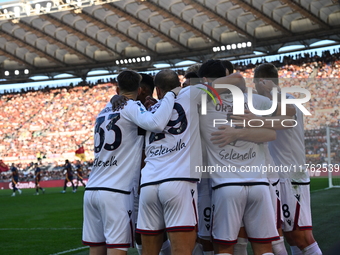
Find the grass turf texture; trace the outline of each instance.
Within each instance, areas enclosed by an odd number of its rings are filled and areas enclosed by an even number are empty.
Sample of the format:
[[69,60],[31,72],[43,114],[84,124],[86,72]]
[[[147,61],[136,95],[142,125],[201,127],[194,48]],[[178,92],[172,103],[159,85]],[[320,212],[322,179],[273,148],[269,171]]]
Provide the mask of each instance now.
[[[79,187],[79,189],[76,193],[72,193],[70,187],[65,194],[60,194],[61,188],[50,188],[46,189],[46,193],[38,196],[34,195],[35,189],[24,189],[22,195],[17,195],[11,198],[12,190],[0,190],[0,202],[1,206],[0,227],[0,239],[1,245],[0,254],[23,255],[43,255],[62,254],[83,255],[88,254],[88,249],[82,245],[81,240],[83,191],[83,187]],[[337,229],[340,229],[340,199],[340,189],[319,190],[328,187],[328,182],[327,178],[311,178],[311,191],[314,234],[320,246],[323,251],[327,251],[334,243],[339,242]],[[137,254],[135,249],[130,249],[128,254],[133,255]]]

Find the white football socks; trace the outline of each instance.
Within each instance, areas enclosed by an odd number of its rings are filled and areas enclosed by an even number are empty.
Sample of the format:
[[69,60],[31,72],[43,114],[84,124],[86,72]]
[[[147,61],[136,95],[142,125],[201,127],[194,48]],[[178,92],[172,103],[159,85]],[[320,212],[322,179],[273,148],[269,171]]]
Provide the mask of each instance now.
[[192,255],[203,255],[203,248],[202,244],[196,242],[195,245],[194,249],[193,250]]
[[284,241],[284,237],[282,236],[280,236],[280,239],[276,241],[273,241],[272,244],[273,253],[276,255],[288,255],[288,253],[285,247]]
[[135,246],[139,255],[142,255],[142,245],[140,245],[136,243],[135,242]]
[[303,249],[303,254],[306,255],[322,255],[322,253],[317,243],[318,242],[315,242]]
[[292,255],[303,255],[303,252],[296,246],[290,246],[291,251]]
[[238,237],[237,242],[234,246],[234,255],[247,255],[247,250],[248,240],[249,239],[245,238]]

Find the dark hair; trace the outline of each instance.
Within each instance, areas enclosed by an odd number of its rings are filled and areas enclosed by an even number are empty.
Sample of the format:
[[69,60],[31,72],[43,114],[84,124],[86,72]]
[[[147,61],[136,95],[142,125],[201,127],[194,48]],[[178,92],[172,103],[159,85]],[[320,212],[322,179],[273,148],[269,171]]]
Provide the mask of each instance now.
[[198,71],[198,76],[201,78],[205,77],[207,78],[214,79],[226,76],[226,69],[222,64],[220,60],[215,60],[211,59],[203,63]]
[[141,77],[137,72],[129,70],[124,70],[126,71],[122,71],[117,77],[118,87],[119,87],[121,91],[128,92],[132,92],[137,91],[140,85]]
[[142,79],[140,83],[140,86],[145,86],[149,88],[151,92],[152,93],[154,89],[155,85],[154,86],[154,81],[152,76],[147,74],[141,73]]
[[228,69],[229,74],[232,74],[234,71],[234,67],[232,63],[230,61],[226,60],[221,60],[221,64],[223,65],[225,69]]
[[186,74],[185,75],[186,80],[187,79],[194,78],[199,78],[196,72],[190,72]]
[[164,70],[163,70],[157,73],[154,79],[155,86],[159,88],[161,91],[166,92],[167,92],[181,85],[177,74],[175,71],[168,69]]
[[254,73],[254,82],[256,83],[260,78],[269,80],[273,81],[277,86],[278,84],[278,71],[276,67],[273,64],[269,63],[265,63],[256,67]]

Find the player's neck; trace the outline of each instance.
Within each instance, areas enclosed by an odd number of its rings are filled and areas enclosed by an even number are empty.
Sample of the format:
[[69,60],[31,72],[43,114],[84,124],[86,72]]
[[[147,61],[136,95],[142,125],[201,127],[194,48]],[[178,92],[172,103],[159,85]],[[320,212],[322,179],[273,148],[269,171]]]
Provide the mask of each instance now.
[[127,97],[127,98],[135,101],[137,98],[138,94],[134,92],[121,92],[123,93],[119,93],[119,95]]

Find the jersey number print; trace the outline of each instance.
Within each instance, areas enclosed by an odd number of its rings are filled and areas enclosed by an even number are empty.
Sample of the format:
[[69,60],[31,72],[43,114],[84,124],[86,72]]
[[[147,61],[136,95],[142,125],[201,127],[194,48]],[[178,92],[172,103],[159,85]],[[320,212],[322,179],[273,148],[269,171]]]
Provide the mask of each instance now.
[[[95,153],[99,153],[102,150],[103,146],[105,150],[112,151],[116,149],[120,146],[121,142],[122,134],[121,130],[116,124],[116,123],[120,118],[120,113],[113,113],[115,114],[110,114],[108,117],[109,122],[104,129],[101,126],[102,124],[105,120],[106,116],[104,116],[97,118],[95,129],[95,135],[99,135],[99,145],[95,146],[94,151],[95,149]],[[115,135],[115,139],[113,143],[111,144],[105,143],[105,146],[104,143],[105,139],[105,135],[109,133],[109,131],[114,131]]]

